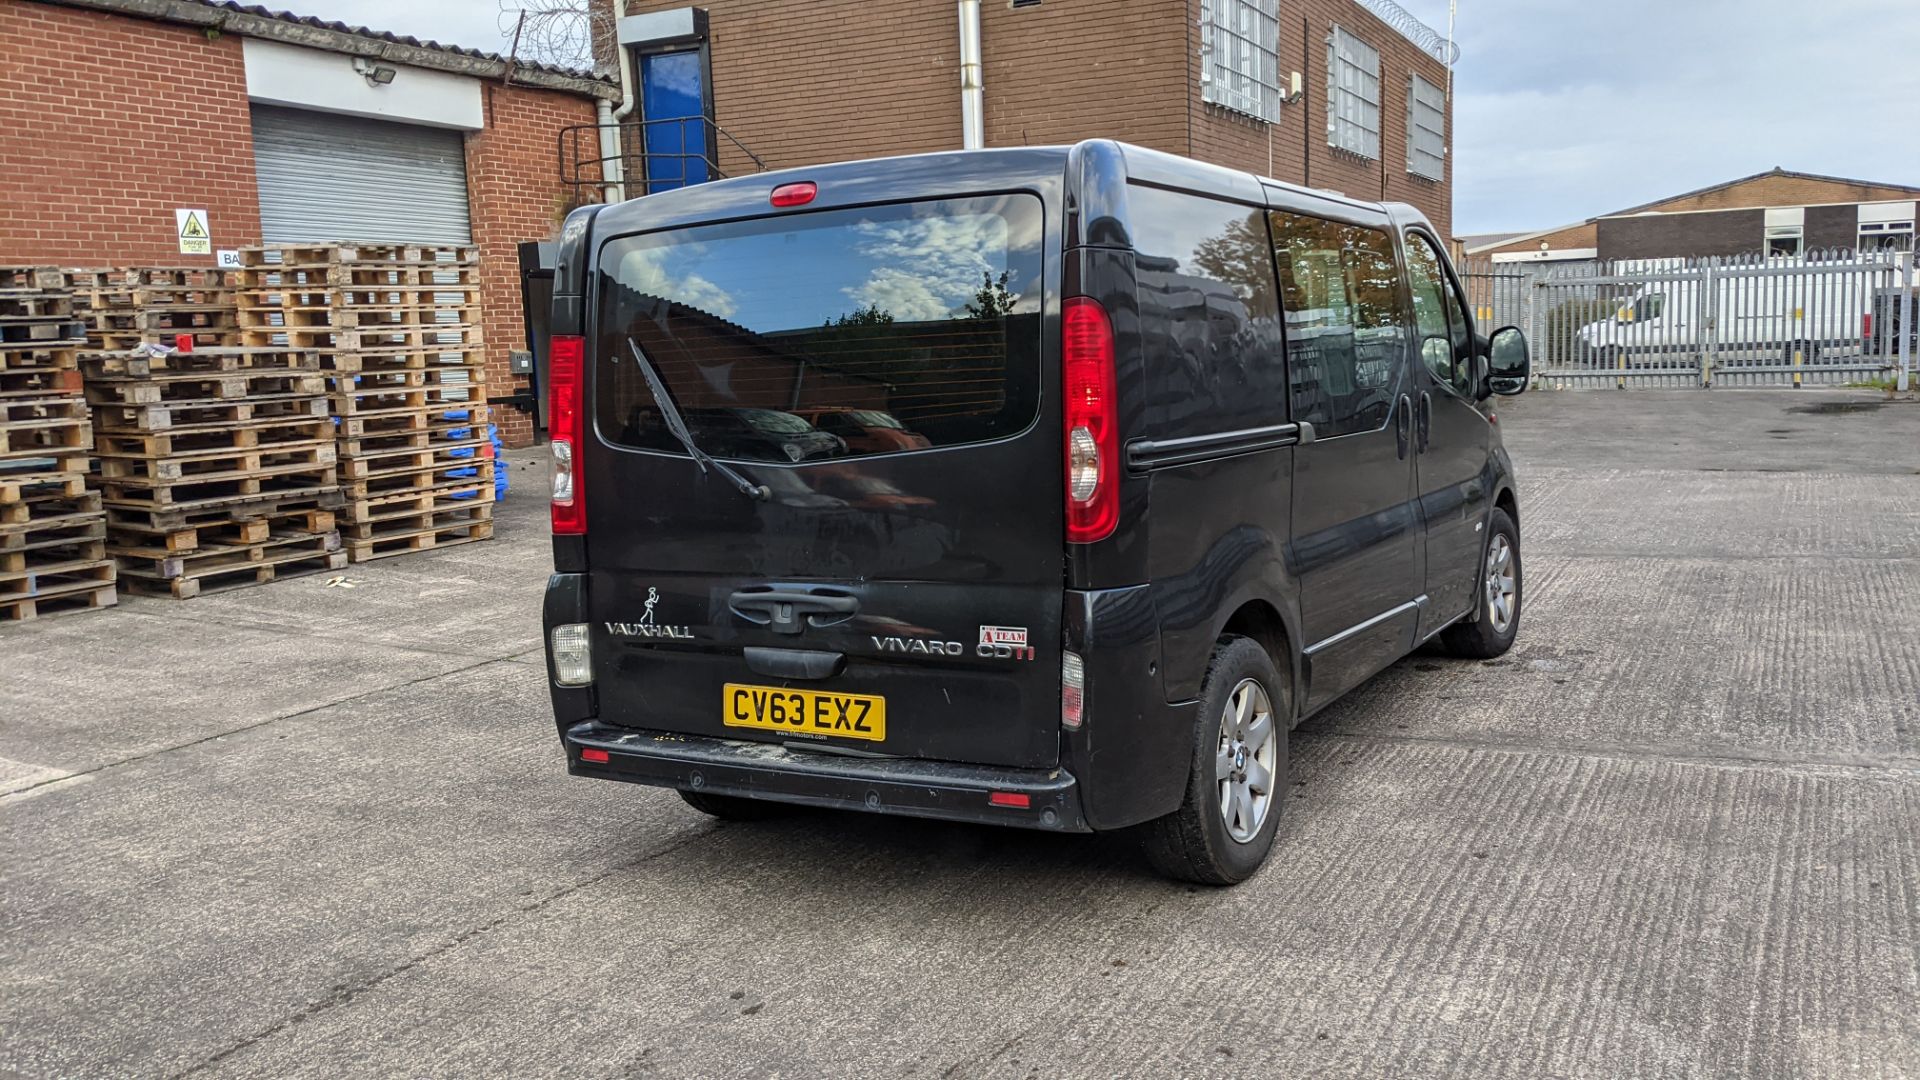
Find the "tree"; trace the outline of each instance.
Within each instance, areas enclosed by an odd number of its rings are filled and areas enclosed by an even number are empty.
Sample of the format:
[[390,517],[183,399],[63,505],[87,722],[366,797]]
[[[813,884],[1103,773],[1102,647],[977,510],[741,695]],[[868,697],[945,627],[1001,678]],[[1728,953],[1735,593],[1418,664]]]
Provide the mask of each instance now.
[[1011,270],[1005,270],[996,279],[990,271],[983,271],[983,284],[975,293],[972,300],[963,306],[968,318],[981,321],[997,319],[1012,313],[1016,298],[1008,288]]

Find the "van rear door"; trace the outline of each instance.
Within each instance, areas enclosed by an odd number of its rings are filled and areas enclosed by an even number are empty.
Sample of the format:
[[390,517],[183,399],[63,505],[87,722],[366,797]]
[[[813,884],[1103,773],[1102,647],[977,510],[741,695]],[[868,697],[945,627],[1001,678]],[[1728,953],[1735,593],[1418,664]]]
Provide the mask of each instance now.
[[[850,208],[797,209],[608,238],[599,246],[588,394],[592,427],[582,465],[598,700],[602,721],[661,732],[774,742],[823,750],[1041,768],[1057,763],[1064,520],[1058,422],[1044,420],[1042,305],[1048,293],[1043,202],[1032,194],[1003,194]],[[640,364],[650,364],[697,445],[764,491],[745,494],[717,469],[704,471],[675,436]]]

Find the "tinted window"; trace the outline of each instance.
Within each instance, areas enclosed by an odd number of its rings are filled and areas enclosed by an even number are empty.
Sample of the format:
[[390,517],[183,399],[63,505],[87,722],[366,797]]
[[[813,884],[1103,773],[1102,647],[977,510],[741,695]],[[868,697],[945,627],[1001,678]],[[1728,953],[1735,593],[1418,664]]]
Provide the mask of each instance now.
[[1285,380],[1270,246],[1263,212],[1242,205],[1137,185],[1129,189],[1142,343],[1149,371],[1146,407],[1150,429],[1163,435],[1203,434],[1284,423],[1287,419]]
[[1330,436],[1380,429],[1387,422],[1404,362],[1404,340],[1396,267],[1390,234],[1382,231],[1303,215],[1275,211],[1270,216],[1282,293],[1295,419],[1313,422],[1318,434]]
[[[984,441],[1017,434],[1036,417],[1039,385],[1042,211],[1036,198],[1007,196],[799,214],[615,239],[602,248],[596,408],[601,436],[620,444],[681,454],[627,345],[630,339],[651,361],[702,448],[719,457],[792,462]],[[843,435],[860,425],[901,430],[923,438],[851,444]],[[850,410],[856,424],[815,424]]]
[[1411,233],[1406,237],[1410,288],[1423,359],[1436,378],[1463,393],[1469,392],[1472,332],[1463,306],[1445,273],[1437,251],[1422,234]]

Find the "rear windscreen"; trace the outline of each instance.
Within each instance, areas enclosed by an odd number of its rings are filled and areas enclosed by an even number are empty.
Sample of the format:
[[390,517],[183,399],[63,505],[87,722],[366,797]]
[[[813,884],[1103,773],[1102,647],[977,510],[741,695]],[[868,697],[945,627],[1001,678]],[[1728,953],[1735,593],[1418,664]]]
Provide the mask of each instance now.
[[715,456],[758,461],[793,462],[920,450],[996,439],[1021,432],[1035,419],[1039,392],[1042,209],[1032,196],[1010,195],[795,214],[614,239],[602,248],[594,406],[601,437],[620,445],[684,454],[667,427],[631,346],[651,361],[700,448]]

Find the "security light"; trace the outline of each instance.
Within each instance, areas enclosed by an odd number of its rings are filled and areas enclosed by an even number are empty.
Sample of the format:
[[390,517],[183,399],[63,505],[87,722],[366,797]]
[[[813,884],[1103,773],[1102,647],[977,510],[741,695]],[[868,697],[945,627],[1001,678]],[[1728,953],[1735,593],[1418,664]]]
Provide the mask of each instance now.
[[373,60],[363,57],[354,57],[352,63],[355,71],[365,77],[370,86],[380,86],[392,83],[397,74],[397,68],[376,64]]

